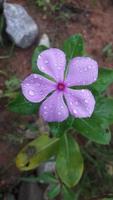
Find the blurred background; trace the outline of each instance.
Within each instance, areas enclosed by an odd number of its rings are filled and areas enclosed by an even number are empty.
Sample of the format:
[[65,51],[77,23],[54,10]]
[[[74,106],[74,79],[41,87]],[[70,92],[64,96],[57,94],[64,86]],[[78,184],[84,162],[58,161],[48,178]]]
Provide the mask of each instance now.
[[[26,48],[21,48],[13,42],[10,35],[8,35],[6,29],[7,25],[7,21],[4,16],[3,5],[3,1],[0,1],[0,196],[1,200],[25,200],[26,197],[23,194],[30,188],[25,186],[23,190],[21,187],[20,177],[25,175],[16,170],[14,159],[17,153],[29,140],[34,139],[37,135],[37,126],[39,131],[45,129],[47,125],[42,122],[37,116],[20,116],[7,110],[7,105],[9,100],[15,96],[17,90],[19,89],[21,80],[31,73],[31,58],[35,48],[39,43],[44,33],[48,36],[50,43],[52,47],[61,47],[63,41],[73,34],[80,33],[82,34],[85,42],[86,51],[95,59],[96,59],[100,66],[111,68],[113,68],[113,0],[107,0],[55,0],[9,0],[8,3],[15,3],[24,7],[27,12],[35,22],[38,28],[37,36],[32,44]],[[105,197],[112,199],[113,195],[113,147],[112,143],[109,147],[90,144],[87,149],[88,155],[85,154],[85,164],[86,166],[84,175],[82,180],[76,188],[75,190],[78,195],[76,199],[84,200],[92,199],[105,199]],[[26,199],[27,200],[35,200],[36,198],[32,196],[33,194]],[[39,191],[37,200],[43,199]],[[113,94],[112,86],[107,93]],[[34,171],[29,174],[37,174]]]

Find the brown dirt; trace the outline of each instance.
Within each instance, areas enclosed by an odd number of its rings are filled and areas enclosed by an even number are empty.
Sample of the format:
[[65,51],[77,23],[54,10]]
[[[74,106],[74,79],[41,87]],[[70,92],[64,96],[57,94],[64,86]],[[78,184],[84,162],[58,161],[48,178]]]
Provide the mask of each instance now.
[[[81,33],[85,39],[86,47],[87,52],[93,56],[98,62],[100,66],[113,67],[112,63],[113,59],[112,60],[106,57],[102,54],[102,50],[104,46],[110,42],[113,42],[113,0],[99,0],[94,2],[93,0],[85,0],[79,1],[81,0],[64,1],[75,8],[74,12],[70,11],[71,15],[70,19],[64,20],[58,20],[58,14],[54,15],[47,15],[38,8],[34,3],[36,1],[24,0],[12,0],[11,3],[19,3],[25,7],[30,15],[33,17],[36,22],[40,27],[40,35],[43,33],[47,33],[51,39],[51,43],[53,47],[60,47],[63,40],[69,36],[77,33]],[[20,146],[19,145],[15,145],[8,141],[4,141],[3,136],[8,134],[15,133],[23,123],[23,118],[15,114],[11,113],[7,111],[5,105],[4,100],[0,100],[0,138],[1,136],[0,147],[1,151],[0,156],[0,168],[6,169],[6,166],[10,166],[10,162],[15,159],[14,158]],[[31,58],[33,51],[38,43],[38,37],[34,45],[27,49],[22,49],[15,47],[13,54],[9,59],[0,60],[0,70],[4,70],[8,75],[9,79],[11,75],[15,75],[19,78],[22,79],[26,76],[31,72]],[[17,170],[14,170],[14,164],[13,167],[10,167],[10,170],[5,170],[5,176],[2,177],[0,181],[0,187],[4,185],[7,181],[9,185],[15,177],[18,173]],[[0,76],[0,89],[4,89],[4,81],[8,78],[4,76]],[[0,49],[0,55],[4,55],[7,50]],[[28,122],[28,117],[24,117],[25,122]]]

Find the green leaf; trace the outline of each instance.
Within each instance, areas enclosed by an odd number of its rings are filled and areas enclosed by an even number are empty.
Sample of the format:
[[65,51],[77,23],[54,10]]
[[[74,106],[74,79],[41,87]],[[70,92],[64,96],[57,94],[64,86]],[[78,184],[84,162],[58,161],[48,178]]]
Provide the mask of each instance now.
[[111,132],[109,130],[108,126],[103,126],[103,121],[99,118],[97,116],[93,115],[91,118],[83,119],[75,119],[73,125],[73,126],[76,130],[77,131],[92,141],[93,141],[100,144],[109,144],[109,143],[111,139]]
[[74,35],[70,37],[64,42],[62,50],[66,53],[67,58],[67,62],[68,61],[74,57],[78,56],[82,56],[84,53],[84,43],[82,35],[78,34]]
[[95,112],[94,112],[96,116],[101,117],[99,118],[103,119],[103,123],[107,125],[111,125],[113,122],[113,98],[109,97],[104,97],[102,96],[97,99],[96,104]]
[[75,194],[72,190],[68,188],[64,185],[63,184],[62,191],[63,200],[75,200]]
[[46,172],[37,177],[35,176],[21,177],[20,180],[23,181],[27,182],[31,182],[36,183],[34,182],[47,183],[57,183],[57,179],[50,173],[48,172]]
[[59,143],[59,139],[57,138],[49,138],[47,134],[46,134],[39,136],[39,137],[25,146],[20,152],[17,156],[16,159],[16,164],[19,169],[23,171],[26,171],[34,169],[40,165],[43,162],[49,159],[51,156],[56,155],[57,151],[58,151]]
[[108,98],[101,96],[99,97],[98,97],[96,101],[96,105],[95,110],[93,114],[90,118],[82,119],[74,119],[73,126],[77,131],[92,141],[93,141],[100,144],[109,144],[109,143],[111,139],[111,133],[109,129],[109,124],[110,126],[113,122],[113,99],[109,97]]
[[38,68],[37,65],[37,59],[40,53],[48,48],[44,46],[38,46],[35,50],[32,57],[32,71],[33,73],[44,74],[42,73],[41,72]]
[[72,135],[65,134],[61,137],[60,141],[60,145],[58,155],[57,154],[56,166],[58,174],[63,183],[65,183],[69,188],[75,186],[79,181],[82,175],[83,171],[83,159],[79,149],[79,147],[77,143],[75,141],[71,136]]
[[53,176],[50,172],[46,172],[42,174],[38,177],[40,183],[57,183],[57,178],[56,180],[55,176]]
[[113,70],[112,69],[104,68],[100,68],[99,70],[99,74],[98,78],[96,82],[90,86],[88,87],[92,90],[95,91],[100,94],[100,93],[104,92],[111,83],[113,83]]
[[19,94],[18,95],[16,98],[17,99],[15,99],[9,103],[8,107],[10,111],[25,115],[33,114],[38,112],[39,104],[35,103],[32,103],[26,100],[23,95]]
[[57,122],[51,123],[49,123],[49,125],[52,135],[56,137],[60,137],[66,132],[70,129],[72,128],[73,122],[74,119],[70,117],[67,117],[69,118],[61,123]]
[[48,193],[48,195],[49,199],[53,199],[58,196],[58,195],[60,192],[60,185],[58,184],[52,184],[50,187],[50,189]]

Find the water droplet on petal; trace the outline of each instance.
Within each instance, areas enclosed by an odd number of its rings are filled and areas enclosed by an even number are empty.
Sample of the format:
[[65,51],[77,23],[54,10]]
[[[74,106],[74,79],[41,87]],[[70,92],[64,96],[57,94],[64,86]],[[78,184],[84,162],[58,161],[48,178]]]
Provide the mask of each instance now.
[[73,110],[74,114],[77,114],[77,111],[75,109]]
[[37,78],[37,75],[35,74],[32,76],[35,78]]
[[88,100],[86,98],[85,101],[86,105],[88,102]]
[[26,82],[26,86],[29,86],[31,84],[27,83]]
[[45,64],[48,64],[49,63],[48,60],[45,60]]
[[85,73],[88,69],[86,68],[84,68]]
[[30,96],[34,96],[35,94],[33,90],[29,90],[29,94]]
[[61,115],[61,112],[58,112],[58,115]]

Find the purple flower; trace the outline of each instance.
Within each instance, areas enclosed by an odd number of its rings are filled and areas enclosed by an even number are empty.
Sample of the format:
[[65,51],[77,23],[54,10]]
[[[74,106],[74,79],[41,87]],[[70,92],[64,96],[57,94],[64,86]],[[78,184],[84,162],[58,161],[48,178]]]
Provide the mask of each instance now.
[[[50,76],[54,80],[50,80],[40,75],[36,74],[31,74],[21,83],[23,95],[25,96],[27,100],[34,103],[43,101],[40,108],[40,114],[45,120],[49,122],[53,122],[57,121],[60,122],[65,120],[69,115],[69,113],[76,118],[84,118],[89,117],[92,115],[95,105],[95,100],[91,92],[87,89],[73,89],[69,87],[74,86],[81,86],[88,85],[96,81],[98,74],[98,66],[97,62],[92,59],[88,57],[77,57],[72,59],[69,63],[67,68],[67,72],[65,74],[66,61],[66,57],[63,51],[55,48],[50,48],[50,49],[43,51],[38,57],[37,63],[39,70]],[[48,93],[50,95],[47,97]]]

